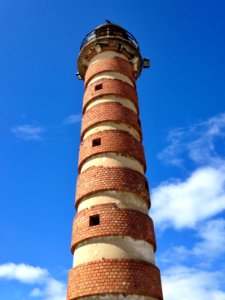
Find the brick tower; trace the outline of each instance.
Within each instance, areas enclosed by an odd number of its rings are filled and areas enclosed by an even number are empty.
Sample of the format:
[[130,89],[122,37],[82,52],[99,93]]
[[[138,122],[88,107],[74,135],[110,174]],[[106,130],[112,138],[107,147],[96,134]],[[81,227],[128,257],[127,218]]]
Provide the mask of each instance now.
[[78,62],[78,71],[77,76],[84,81],[85,90],[83,104],[83,112],[78,170],[79,174],[77,182],[76,197],[76,207],[77,213],[74,219],[71,250],[74,257],[73,266],[69,273],[67,299],[98,300],[131,299],[144,300],[163,299],[159,269],[155,266],[154,255],[156,248],[154,229],[152,220],[149,216],[150,200],[148,184],[144,174],[146,169],[144,151],[142,145],[142,136],[136,87],[136,80],[144,67],[148,66],[148,60],[142,59],[137,42],[134,37],[120,26],[109,22],[98,27],[85,37],[81,46]]

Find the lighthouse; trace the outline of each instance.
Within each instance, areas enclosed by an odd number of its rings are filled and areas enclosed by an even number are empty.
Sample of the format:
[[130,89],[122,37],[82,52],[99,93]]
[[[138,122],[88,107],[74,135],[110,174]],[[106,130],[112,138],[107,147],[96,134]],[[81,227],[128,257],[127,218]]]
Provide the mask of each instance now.
[[136,81],[144,68],[149,66],[149,60],[142,58],[138,44],[134,36],[123,28],[115,24],[107,22],[87,34],[81,45],[78,61],[78,78],[84,80],[84,92],[82,114],[81,143],[80,144],[75,206],[77,212],[73,222],[71,250],[73,257],[73,265],[69,273],[67,295],[67,300],[81,299],[86,300],[112,300],[116,299],[137,300],[163,300],[160,272],[155,263],[154,254],[156,250],[156,245],[153,221],[149,215],[150,204],[150,198],[148,182],[145,176],[146,166],[144,150],[142,144],[142,133],[136,85]]

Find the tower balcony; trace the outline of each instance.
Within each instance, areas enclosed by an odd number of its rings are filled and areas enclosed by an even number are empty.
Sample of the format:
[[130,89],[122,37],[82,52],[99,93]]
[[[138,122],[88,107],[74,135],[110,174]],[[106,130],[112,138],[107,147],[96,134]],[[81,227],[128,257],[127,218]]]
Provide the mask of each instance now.
[[79,79],[84,79],[86,71],[92,60],[96,55],[106,51],[113,51],[121,54],[121,56],[125,58],[133,65],[134,69],[134,76],[137,78],[140,74],[144,66],[145,68],[144,61],[141,56],[138,43],[134,36],[129,32],[120,26],[116,24],[112,23],[106,23],[99,26],[86,35],[82,42],[80,47],[80,51],[78,59],[78,71],[77,75]]
[[128,42],[138,50],[139,50],[139,46],[136,39],[135,39],[133,35],[126,30],[121,27],[121,26],[111,23],[107,23],[102,25],[101,25],[86,35],[81,44],[80,49],[80,50],[87,44],[92,41],[96,41],[96,42],[106,38],[111,39],[109,38],[117,39]]

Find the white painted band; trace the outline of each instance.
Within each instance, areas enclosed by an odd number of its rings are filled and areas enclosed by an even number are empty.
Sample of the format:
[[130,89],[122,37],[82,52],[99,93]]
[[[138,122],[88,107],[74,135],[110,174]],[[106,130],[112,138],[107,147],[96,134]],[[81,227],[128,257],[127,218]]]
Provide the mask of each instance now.
[[103,131],[110,130],[121,130],[127,132],[140,142],[141,140],[139,133],[132,127],[127,125],[123,123],[108,122],[107,120],[107,122],[103,122],[92,127],[88,130],[86,132],[84,135],[83,140],[92,134]]
[[146,202],[140,197],[132,193],[119,191],[112,190],[108,191],[104,191],[93,193],[89,196],[86,197],[80,201],[77,209],[77,213],[84,209],[90,208],[97,205],[105,204],[114,203],[120,208],[125,208],[137,210],[146,214],[148,214],[148,207],[147,202]]
[[122,81],[127,83],[133,87],[134,87],[134,85],[132,81],[126,76],[120,73],[116,72],[112,72],[108,71],[109,72],[103,72],[99,74],[97,74],[88,82],[88,86],[93,83],[97,81],[97,80],[104,79],[114,79]]
[[128,108],[137,114],[137,110],[135,106],[129,99],[123,98],[117,96],[111,95],[107,95],[102,97],[93,99],[86,107],[86,111],[93,107],[94,106],[98,104],[111,102],[118,103],[119,103],[124,107]]
[[75,249],[74,254],[73,267],[77,266],[77,265],[93,261],[108,259],[130,259],[139,260],[152,263],[155,263],[153,246],[145,241],[141,240],[136,240],[130,237],[126,236],[109,236],[103,237],[93,238],[79,244]]
[[101,60],[105,58],[111,58],[118,57],[122,58],[127,61],[128,61],[128,58],[124,55],[120,53],[113,51],[105,51],[103,52],[102,52],[96,55],[90,60],[89,65],[89,66],[94,62],[98,60]]
[[128,168],[139,172],[144,175],[144,168],[142,164],[137,160],[131,157],[124,156],[120,154],[114,153],[102,153],[104,154],[99,154],[92,157],[87,160],[83,165],[81,169],[81,173],[87,169],[93,166],[97,167],[101,166],[102,167],[113,167]]

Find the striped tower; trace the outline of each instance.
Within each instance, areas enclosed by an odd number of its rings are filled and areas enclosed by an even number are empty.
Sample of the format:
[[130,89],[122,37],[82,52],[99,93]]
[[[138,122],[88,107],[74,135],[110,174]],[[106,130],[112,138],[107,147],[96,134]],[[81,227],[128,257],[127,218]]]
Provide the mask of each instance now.
[[74,257],[73,266],[69,273],[67,299],[98,300],[120,299],[133,300],[144,300],[163,299],[159,269],[155,266],[154,253],[156,246],[153,223],[148,214],[150,203],[148,183],[144,175],[146,168],[144,152],[142,145],[142,135],[136,89],[136,79],[140,75],[142,68],[148,64],[148,60],[143,60],[140,54],[138,45],[134,37],[120,26],[109,23],[100,26],[87,35],[82,44],[78,60],[78,78],[84,79],[85,89],[83,104],[83,112],[78,170],[79,170],[76,193],[76,207],[77,213],[74,219],[71,248]]

